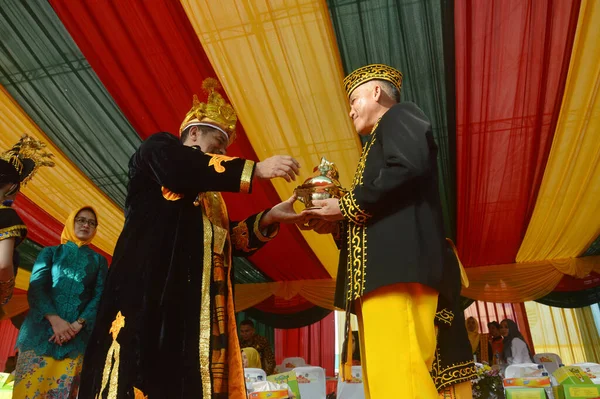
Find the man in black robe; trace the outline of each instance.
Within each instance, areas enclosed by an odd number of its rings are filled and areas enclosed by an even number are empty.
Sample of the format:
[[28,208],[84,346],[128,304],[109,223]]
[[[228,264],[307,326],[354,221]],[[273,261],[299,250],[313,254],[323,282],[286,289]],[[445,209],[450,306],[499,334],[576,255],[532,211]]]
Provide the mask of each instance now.
[[301,218],[293,210],[294,198],[239,222],[230,221],[220,192],[250,193],[253,179],[284,178],[289,181],[295,179],[300,165],[290,156],[276,156],[259,163],[225,156],[225,149],[234,140],[237,117],[234,110],[216,90],[216,80],[210,79],[202,84],[209,96],[205,104],[195,97],[193,106],[181,125],[179,138],[167,133],[156,133],[143,143],[130,160],[125,226],[117,243],[91,339],[85,355],[79,399],[107,398],[245,398],[244,380],[233,306],[231,256],[250,256],[278,233],[278,222],[295,223]]

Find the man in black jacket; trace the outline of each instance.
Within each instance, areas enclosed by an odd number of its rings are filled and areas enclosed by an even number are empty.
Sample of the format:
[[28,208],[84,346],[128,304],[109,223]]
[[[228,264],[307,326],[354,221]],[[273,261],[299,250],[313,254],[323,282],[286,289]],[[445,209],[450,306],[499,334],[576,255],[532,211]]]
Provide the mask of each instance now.
[[332,231],[332,222],[343,221],[346,241],[342,243],[337,280],[336,305],[358,315],[366,396],[373,398],[436,398],[438,393],[429,373],[434,359],[436,340],[434,321],[439,295],[445,295],[442,279],[446,246],[438,187],[437,164],[437,149],[428,119],[414,103],[399,103],[402,74],[390,66],[375,64],[359,68],[343,80],[351,107],[350,116],[358,133],[371,136],[364,147],[350,191],[341,198],[312,202],[318,209],[304,211],[306,215],[321,220],[312,220],[307,226],[322,234]]

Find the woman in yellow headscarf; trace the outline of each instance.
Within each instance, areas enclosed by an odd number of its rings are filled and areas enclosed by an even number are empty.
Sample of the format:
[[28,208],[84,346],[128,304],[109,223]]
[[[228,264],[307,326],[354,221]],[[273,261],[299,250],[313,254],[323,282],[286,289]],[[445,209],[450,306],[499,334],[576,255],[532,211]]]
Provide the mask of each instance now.
[[479,334],[479,324],[477,320],[473,317],[469,317],[466,321],[466,326],[470,343],[473,353],[476,357],[477,362],[489,362],[488,338],[488,334]]
[[[260,356],[257,350],[251,347],[246,347],[241,349],[243,353],[244,368],[257,368],[261,369],[262,367]],[[246,361],[247,358],[247,363]]]
[[28,294],[30,309],[21,327],[16,346],[20,350],[15,375],[14,398],[38,397],[76,398],[79,388],[79,380],[84,354],[94,322],[107,271],[107,260],[88,246],[96,234],[98,223],[97,214],[91,206],[84,206],[72,212],[66,222],[61,237],[61,245],[44,248],[39,254],[33,267]]

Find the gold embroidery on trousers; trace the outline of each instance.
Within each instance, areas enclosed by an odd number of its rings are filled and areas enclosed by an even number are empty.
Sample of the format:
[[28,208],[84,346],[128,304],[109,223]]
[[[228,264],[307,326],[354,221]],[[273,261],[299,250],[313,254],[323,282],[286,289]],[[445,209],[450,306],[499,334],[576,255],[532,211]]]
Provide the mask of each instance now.
[[120,357],[120,344],[116,341],[121,329],[125,326],[125,317],[119,311],[114,320],[109,331],[113,338],[113,341],[110,347],[106,358],[105,367],[103,371],[101,390],[99,394],[95,398],[102,397],[108,383],[108,388],[107,399],[116,399],[118,392],[118,380]]

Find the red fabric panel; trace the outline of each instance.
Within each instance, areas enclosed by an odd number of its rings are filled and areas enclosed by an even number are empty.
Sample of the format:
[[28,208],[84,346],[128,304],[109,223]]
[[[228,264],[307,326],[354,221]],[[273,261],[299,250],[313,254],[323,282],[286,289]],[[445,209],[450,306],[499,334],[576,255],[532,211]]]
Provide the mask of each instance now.
[[[60,238],[64,225],[59,222],[30,200],[24,194],[19,194],[12,207],[15,209],[27,227],[28,231],[27,238],[43,246],[54,246],[60,244]],[[106,253],[93,245],[89,245],[92,249],[107,258],[109,265],[112,260],[112,256]]]
[[[51,4],[80,49],[125,115],[141,137],[146,139],[152,132],[167,131],[176,134],[183,118],[190,108],[193,94],[198,94],[202,100],[201,82],[207,77],[216,76],[188,19],[179,2],[164,0],[116,3],[103,1],[76,2],[65,0],[51,0]],[[330,277],[296,228],[282,227],[278,239],[252,257],[253,263],[273,280],[317,279]],[[254,184],[252,196],[245,196],[228,194],[224,196],[229,206],[230,215],[233,220],[239,220],[279,203],[280,198],[270,182],[259,181]],[[238,124],[238,140],[228,148],[228,154],[256,161],[257,157],[240,124]]]
[[11,320],[8,319],[0,321],[0,370],[4,371],[7,358],[15,355],[15,346],[19,330],[15,328],[12,324]]
[[264,312],[271,313],[284,314],[297,313],[311,308],[315,306],[314,304],[305,299],[299,294],[288,300],[284,300],[283,298],[272,296],[259,304],[254,306],[255,308]]
[[457,121],[457,243],[461,259],[466,267],[514,262],[534,206],[549,152],[560,108],[579,11],[579,1],[560,1],[510,0],[499,2],[474,2],[467,0],[456,0],[455,7],[456,97]]
[[600,274],[592,272],[590,274],[582,279],[580,279],[567,275],[565,275],[554,289],[553,291],[569,292],[572,291],[579,291],[597,287],[600,286]]
[[335,322],[334,311],[322,320],[309,326],[304,327],[297,329],[275,329],[275,349],[276,363],[281,364],[284,359],[290,357],[303,357],[307,363],[313,366],[319,366],[325,369],[327,376],[334,376],[335,340]]

